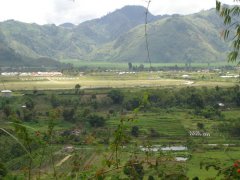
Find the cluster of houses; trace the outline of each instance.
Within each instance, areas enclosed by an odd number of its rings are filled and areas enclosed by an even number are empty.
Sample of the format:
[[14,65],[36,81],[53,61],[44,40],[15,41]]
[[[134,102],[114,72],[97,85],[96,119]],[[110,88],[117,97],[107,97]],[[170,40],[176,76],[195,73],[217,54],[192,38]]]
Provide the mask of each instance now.
[[239,75],[232,74],[228,74],[228,75],[219,76],[222,78],[239,78]]
[[60,72],[2,72],[1,75],[4,76],[48,76],[46,77],[53,76],[60,76],[64,75]]
[[136,74],[136,72],[118,72],[117,71],[118,75],[131,74]]

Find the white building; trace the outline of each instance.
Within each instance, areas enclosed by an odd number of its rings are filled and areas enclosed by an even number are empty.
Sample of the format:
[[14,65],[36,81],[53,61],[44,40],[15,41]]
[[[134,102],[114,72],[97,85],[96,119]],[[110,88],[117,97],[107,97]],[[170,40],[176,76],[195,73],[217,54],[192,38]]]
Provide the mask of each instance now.
[[2,90],[1,93],[2,97],[11,97],[12,93],[12,91],[10,90]]

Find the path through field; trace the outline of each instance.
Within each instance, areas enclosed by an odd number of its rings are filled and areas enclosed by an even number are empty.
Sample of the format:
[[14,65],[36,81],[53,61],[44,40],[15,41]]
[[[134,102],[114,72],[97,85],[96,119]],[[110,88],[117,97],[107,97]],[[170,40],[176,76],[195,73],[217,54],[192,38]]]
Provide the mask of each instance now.
[[56,166],[59,167],[60,166],[72,156],[73,155],[68,155],[62,159]]

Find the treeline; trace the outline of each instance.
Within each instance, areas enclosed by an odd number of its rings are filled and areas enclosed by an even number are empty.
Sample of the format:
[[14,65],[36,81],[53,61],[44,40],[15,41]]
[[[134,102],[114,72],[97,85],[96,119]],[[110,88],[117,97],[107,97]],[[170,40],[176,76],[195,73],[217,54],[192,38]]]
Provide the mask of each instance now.
[[31,121],[40,117],[47,117],[50,110],[58,108],[62,119],[73,123],[78,121],[91,114],[98,114],[98,112],[103,112],[106,114],[112,114],[116,111],[133,111],[137,108],[143,111],[151,111],[155,109],[181,108],[182,109],[193,109],[196,114],[201,114],[207,118],[214,118],[214,116],[220,116],[220,110],[229,108],[238,107],[240,106],[240,86],[238,85],[228,88],[224,88],[216,86],[215,88],[199,87],[171,88],[145,89],[135,90],[126,89],[120,90],[121,89],[104,90],[107,92],[98,94],[98,92],[87,93],[80,89],[80,84],[79,87],[72,90],[55,93],[34,90],[32,93],[29,93],[22,97],[2,98],[0,100],[0,114],[2,119],[6,119],[10,116],[14,114],[24,121]]
[[[199,88],[195,87],[188,87],[179,89],[171,88],[160,89],[152,90],[148,90],[144,93],[147,94],[149,103],[148,106],[150,107],[154,107],[169,108],[173,107],[190,108],[204,108],[208,106],[215,107],[223,106],[228,107],[240,106],[240,88],[238,84],[234,87],[230,88],[222,88],[218,87],[212,88],[203,87]],[[124,104],[127,110],[131,110],[137,107],[142,101],[143,93],[131,95],[125,98]]]

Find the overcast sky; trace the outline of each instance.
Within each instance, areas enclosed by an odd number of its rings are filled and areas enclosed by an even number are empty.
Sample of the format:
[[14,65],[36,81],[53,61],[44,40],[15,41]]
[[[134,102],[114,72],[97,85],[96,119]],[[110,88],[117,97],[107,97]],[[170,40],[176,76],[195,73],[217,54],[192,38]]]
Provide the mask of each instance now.
[[[66,22],[70,22],[76,24],[78,24],[86,20],[100,17],[106,14],[122,7],[126,5],[141,5],[146,6],[146,0],[0,0],[0,21],[12,19],[24,22],[32,23],[45,24],[49,23],[60,24]],[[150,10],[153,14],[157,15],[164,14],[188,14],[208,9],[215,7],[215,0],[152,0],[150,6]],[[220,0],[227,4],[233,4],[233,0]]]

